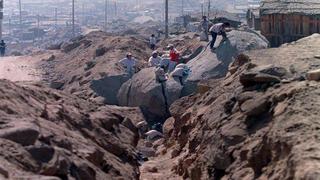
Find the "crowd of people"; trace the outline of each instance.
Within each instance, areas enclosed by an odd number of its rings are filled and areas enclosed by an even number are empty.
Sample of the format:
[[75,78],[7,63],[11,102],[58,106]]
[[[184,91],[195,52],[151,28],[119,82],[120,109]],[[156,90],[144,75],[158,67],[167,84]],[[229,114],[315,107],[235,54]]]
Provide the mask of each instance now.
[[[167,81],[169,74],[173,77],[177,77],[182,85],[191,72],[190,68],[185,64],[181,63],[181,53],[175,48],[173,44],[169,44],[166,51],[163,54],[155,50],[157,45],[157,40],[156,35],[152,34],[149,40],[149,45],[150,49],[154,50],[148,62],[148,67],[154,67],[155,70],[156,80],[161,83]],[[217,38],[220,34],[223,37],[222,42],[226,40],[227,36],[226,32],[230,31],[230,23],[227,22],[210,25],[210,22],[208,21],[206,16],[203,16],[202,20],[200,23],[200,30],[203,36],[203,40],[209,41],[209,34],[213,37],[210,43],[210,47],[213,52],[216,48],[214,46]],[[131,53],[128,53],[126,57],[118,62],[126,69],[126,73],[131,77],[133,76],[136,70],[136,60],[133,58]]]

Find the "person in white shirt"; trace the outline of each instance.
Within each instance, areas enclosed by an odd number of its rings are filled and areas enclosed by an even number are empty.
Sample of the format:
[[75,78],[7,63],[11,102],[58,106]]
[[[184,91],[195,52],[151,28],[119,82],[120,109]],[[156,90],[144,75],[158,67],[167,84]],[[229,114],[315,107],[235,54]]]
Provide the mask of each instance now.
[[155,51],[151,54],[153,55],[151,56],[148,63],[149,67],[159,67],[162,60],[162,59],[159,55],[157,51]]
[[127,53],[126,58],[123,59],[118,62],[121,64],[125,69],[126,67],[126,73],[130,76],[128,77],[132,77],[135,72],[136,62],[137,61],[133,58],[131,53]]
[[222,35],[224,41],[227,37],[226,32],[226,28],[229,28],[230,27],[230,23],[226,22],[224,23],[219,23],[215,24],[210,28],[209,32],[210,32],[212,36],[212,40],[210,44],[210,48],[213,49],[214,49],[214,45],[216,41],[218,35]]
[[153,51],[154,49],[155,51],[157,40],[154,34],[152,34],[149,41],[150,47]]

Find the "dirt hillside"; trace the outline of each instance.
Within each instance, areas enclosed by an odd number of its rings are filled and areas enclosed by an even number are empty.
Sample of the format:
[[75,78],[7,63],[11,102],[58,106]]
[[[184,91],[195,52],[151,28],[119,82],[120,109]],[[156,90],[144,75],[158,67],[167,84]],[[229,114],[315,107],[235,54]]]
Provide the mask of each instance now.
[[[138,61],[138,70],[146,66],[149,55],[151,51],[148,47],[147,41],[130,37],[112,36],[102,32],[92,32],[87,35],[78,37],[61,45],[61,53],[56,54],[54,58],[49,59],[42,63],[42,69],[47,73],[46,80],[52,83],[52,87],[59,89],[63,89],[82,98],[100,101],[108,101],[102,98],[107,98],[109,91],[115,91],[118,86],[122,85],[111,84],[106,82],[108,78],[112,79],[114,78],[120,81],[118,77],[124,77],[124,69],[118,63],[118,61],[126,57],[126,53],[131,52]],[[112,98],[108,104],[116,104]],[[112,89],[108,91],[108,87]],[[102,97],[100,100],[98,96]]]

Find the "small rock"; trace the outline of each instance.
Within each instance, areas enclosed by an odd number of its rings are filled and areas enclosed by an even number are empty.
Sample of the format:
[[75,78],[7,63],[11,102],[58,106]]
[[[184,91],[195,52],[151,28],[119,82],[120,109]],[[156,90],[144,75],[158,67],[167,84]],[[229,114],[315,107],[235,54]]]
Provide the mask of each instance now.
[[50,83],[50,88],[59,90],[63,88],[62,87],[65,85],[63,84],[65,83],[61,82],[54,81]]
[[157,138],[161,137],[159,138],[163,137],[163,134],[160,132],[155,130],[151,130],[149,131],[145,134],[149,137],[148,138],[152,140],[153,139]]
[[0,138],[2,138],[7,139],[22,145],[25,146],[33,145],[36,141],[38,138],[40,133],[39,132],[38,128],[36,128],[31,125],[17,125],[15,127],[3,130],[0,130]]
[[156,153],[154,149],[152,148],[144,147],[140,147],[142,148],[139,148],[140,153],[144,156],[147,157],[154,157]]
[[319,81],[320,79],[320,69],[316,69],[318,70],[314,70],[307,72],[306,78],[307,76],[307,80],[312,81]]
[[73,43],[66,43],[62,44],[61,48],[64,53],[67,53],[80,46],[81,44],[79,42],[75,42]]
[[108,50],[104,47],[101,47],[97,48],[95,53],[95,57],[103,56],[107,51]]
[[92,180],[96,179],[96,171],[87,164],[80,162],[82,163],[78,163],[71,166],[70,168],[72,176],[79,180]]
[[145,144],[145,146],[149,148],[153,147],[153,143],[148,141],[146,141]]
[[145,170],[148,172],[153,173],[157,173],[158,171],[159,170],[155,167],[151,167],[147,166],[146,168],[145,166]]
[[287,104],[286,104],[282,102],[280,103],[275,107],[274,112],[274,116],[278,116],[285,112],[286,108],[287,108]]
[[51,61],[55,60],[56,57],[53,55],[51,55],[47,60],[47,61]]
[[248,116],[257,116],[267,111],[268,110],[269,102],[266,97],[260,97],[262,98],[253,99],[245,101],[241,106],[241,110]]
[[46,145],[41,145],[39,146],[32,146],[26,147],[26,150],[31,154],[34,159],[40,162],[45,163],[49,162],[53,157],[55,152],[54,148]]
[[175,120],[172,116],[171,118],[167,119],[164,124],[163,127],[163,132],[164,136],[166,139],[170,137],[172,132],[173,132],[174,128],[174,124]]
[[12,177],[12,179],[21,180],[61,180],[60,178],[52,176],[42,176],[38,175],[40,176],[34,175],[35,176],[29,175],[31,176],[16,176]]
[[94,66],[95,68],[96,62],[94,61],[91,61],[87,62],[85,67],[84,70],[87,71],[93,68]]
[[9,173],[6,169],[1,166],[0,167],[0,175],[1,175],[6,178],[9,178]]
[[136,132],[137,130],[137,129],[129,118],[125,118],[122,123],[123,125],[133,132]]
[[281,81],[281,79],[279,77],[267,74],[262,73],[250,72],[245,72],[247,73],[243,73],[240,77],[240,82],[243,86],[247,87],[252,86],[257,84],[272,83],[280,83]]

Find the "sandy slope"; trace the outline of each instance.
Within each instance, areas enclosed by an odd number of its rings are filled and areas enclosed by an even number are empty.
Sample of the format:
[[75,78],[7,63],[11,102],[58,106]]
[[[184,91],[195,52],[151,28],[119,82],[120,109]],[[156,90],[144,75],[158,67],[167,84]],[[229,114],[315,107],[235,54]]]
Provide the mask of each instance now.
[[7,57],[1,57],[0,60],[0,79],[5,79],[13,81],[40,81],[42,72],[38,67],[37,69],[37,63],[41,61],[41,59],[45,58],[44,55],[40,55],[36,56],[32,56],[34,57],[28,56],[23,56],[15,57],[11,56]]

